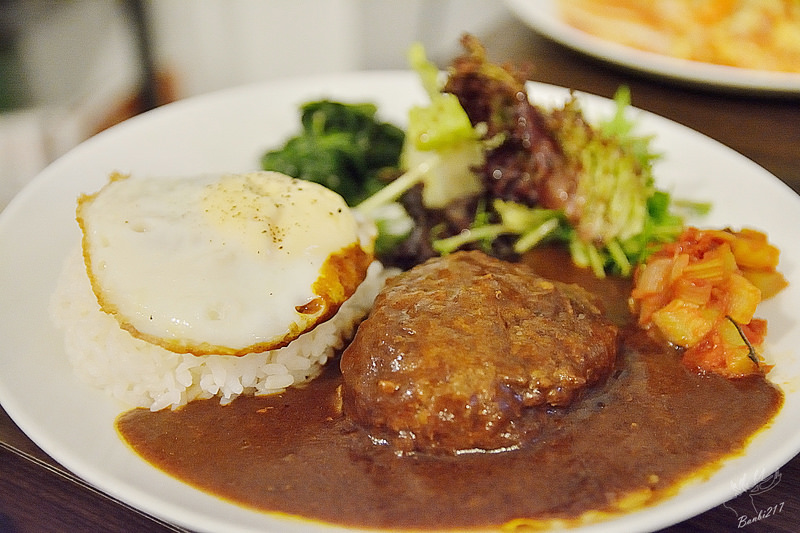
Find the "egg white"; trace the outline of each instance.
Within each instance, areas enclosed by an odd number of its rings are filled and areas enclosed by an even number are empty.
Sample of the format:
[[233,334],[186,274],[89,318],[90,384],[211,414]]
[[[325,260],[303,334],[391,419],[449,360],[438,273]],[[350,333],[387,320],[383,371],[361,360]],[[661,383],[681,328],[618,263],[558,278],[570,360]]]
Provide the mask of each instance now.
[[114,316],[132,335],[179,353],[240,355],[279,348],[333,315],[364,278],[373,255],[374,226],[360,220],[339,195],[322,186],[273,172],[254,172],[241,174],[163,178],[135,178],[115,174],[99,192],[78,199],[77,219],[83,232],[82,247],[88,275],[102,310]]

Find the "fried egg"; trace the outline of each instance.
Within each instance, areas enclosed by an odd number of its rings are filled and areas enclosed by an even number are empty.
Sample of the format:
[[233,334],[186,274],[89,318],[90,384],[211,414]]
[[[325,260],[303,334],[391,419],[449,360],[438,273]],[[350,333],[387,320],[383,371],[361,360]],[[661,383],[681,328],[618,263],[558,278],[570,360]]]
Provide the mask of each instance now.
[[79,197],[76,217],[82,231],[82,250],[87,273],[101,309],[116,318],[121,327],[134,336],[178,353],[236,355],[278,349],[332,316],[362,282],[373,259],[374,225],[359,219],[338,194],[322,186],[272,171],[210,176],[161,178],[138,178],[115,174],[97,193]]

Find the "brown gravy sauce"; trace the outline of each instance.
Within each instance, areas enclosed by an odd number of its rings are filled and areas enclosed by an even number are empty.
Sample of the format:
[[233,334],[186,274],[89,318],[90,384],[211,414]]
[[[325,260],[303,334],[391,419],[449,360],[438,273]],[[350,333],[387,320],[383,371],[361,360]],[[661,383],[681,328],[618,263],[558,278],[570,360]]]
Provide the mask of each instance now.
[[[460,455],[456,457],[398,456],[388,447],[374,444],[367,433],[340,415],[338,389],[341,379],[336,361],[307,386],[269,397],[241,397],[224,407],[216,400],[195,401],[177,411],[132,410],[120,416],[116,424],[121,437],[141,456],[156,467],[193,486],[243,506],[347,526],[375,528],[457,529],[499,526],[520,519],[578,518],[589,510],[616,511],[627,498],[640,506],[657,501],[690,475],[712,472],[716,461],[740,451],[752,435],[768,423],[783,403],[783,394],[767,380],[759,377],[735,380],[693,374],[680,365],[678,352],[655,342],[634,327],[627,326],[615,371],[604,384],[590,391],[567,409],[551,409],[545,433],[522,449],[505,453]],[[570,265],[563,253],[544,250],[525,259],[545,277],[580,283],[605,299],[609,314],[622,325],[629,322],[626,303],[629,283],[616,279],[597,280]]]

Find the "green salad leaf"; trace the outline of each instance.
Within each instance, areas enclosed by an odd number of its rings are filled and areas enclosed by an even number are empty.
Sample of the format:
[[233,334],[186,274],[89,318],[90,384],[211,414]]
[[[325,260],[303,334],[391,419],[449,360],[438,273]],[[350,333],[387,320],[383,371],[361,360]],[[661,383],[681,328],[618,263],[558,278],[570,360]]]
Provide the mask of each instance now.
[[423,202],[427,207],[436,208],[443,207],[455,199],[479,193],[483,190],[483,184],[472,169],[482,163],[485,149],[481,128],[472,126],[469,118],[455,95],[443,92],[439,81],[440,73],[436,66],[427,59],[423,46],[417,42],[409,50],[409,63],[417,73],[431,101],[426,105],[413,106],[409,111],[406,141],[403,150],[401,164],[405,169],[412,169],[424,164],[428,168],[420,177],[423,184]]
[[[651,149],[652,136],[636,135],[637,122],[628,113],[631,102],[630,90],[622,85],[615,94],[616,111],[612,116],[590,127],[586,124],[576,100],[570,100],[559,114],[558,127],[554,129],[566,156],[578,166],[579,177],[577,194],[582,204],[582,211],[567,239],[574,262],[580,266],[591,268],[599,278],[607,272],[628,276],[636,265],[643,261],[656,245],[674,240],[683,229],[683,217],[676,214],[670,193],[656,189],[652,165],[661,156]],[[695,212],[702,212],[707,207],[695,203],[691,208]]]

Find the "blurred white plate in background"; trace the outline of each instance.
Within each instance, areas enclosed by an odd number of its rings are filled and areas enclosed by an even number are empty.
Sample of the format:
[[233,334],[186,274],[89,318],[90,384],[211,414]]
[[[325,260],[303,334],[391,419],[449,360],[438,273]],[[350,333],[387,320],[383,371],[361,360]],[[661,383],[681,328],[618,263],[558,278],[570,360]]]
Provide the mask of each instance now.
[[555,41],[580,52],[607,62],[629,68],[653,76],[693,85],[731,90],[778,94],[783,93],[800,94],[800,74],[739,68],[687,60],[640,50],[594,36],[571,26],[562,19],[558,11],[557,0],[506,0],[506,4],[517,17],[531,28]]

